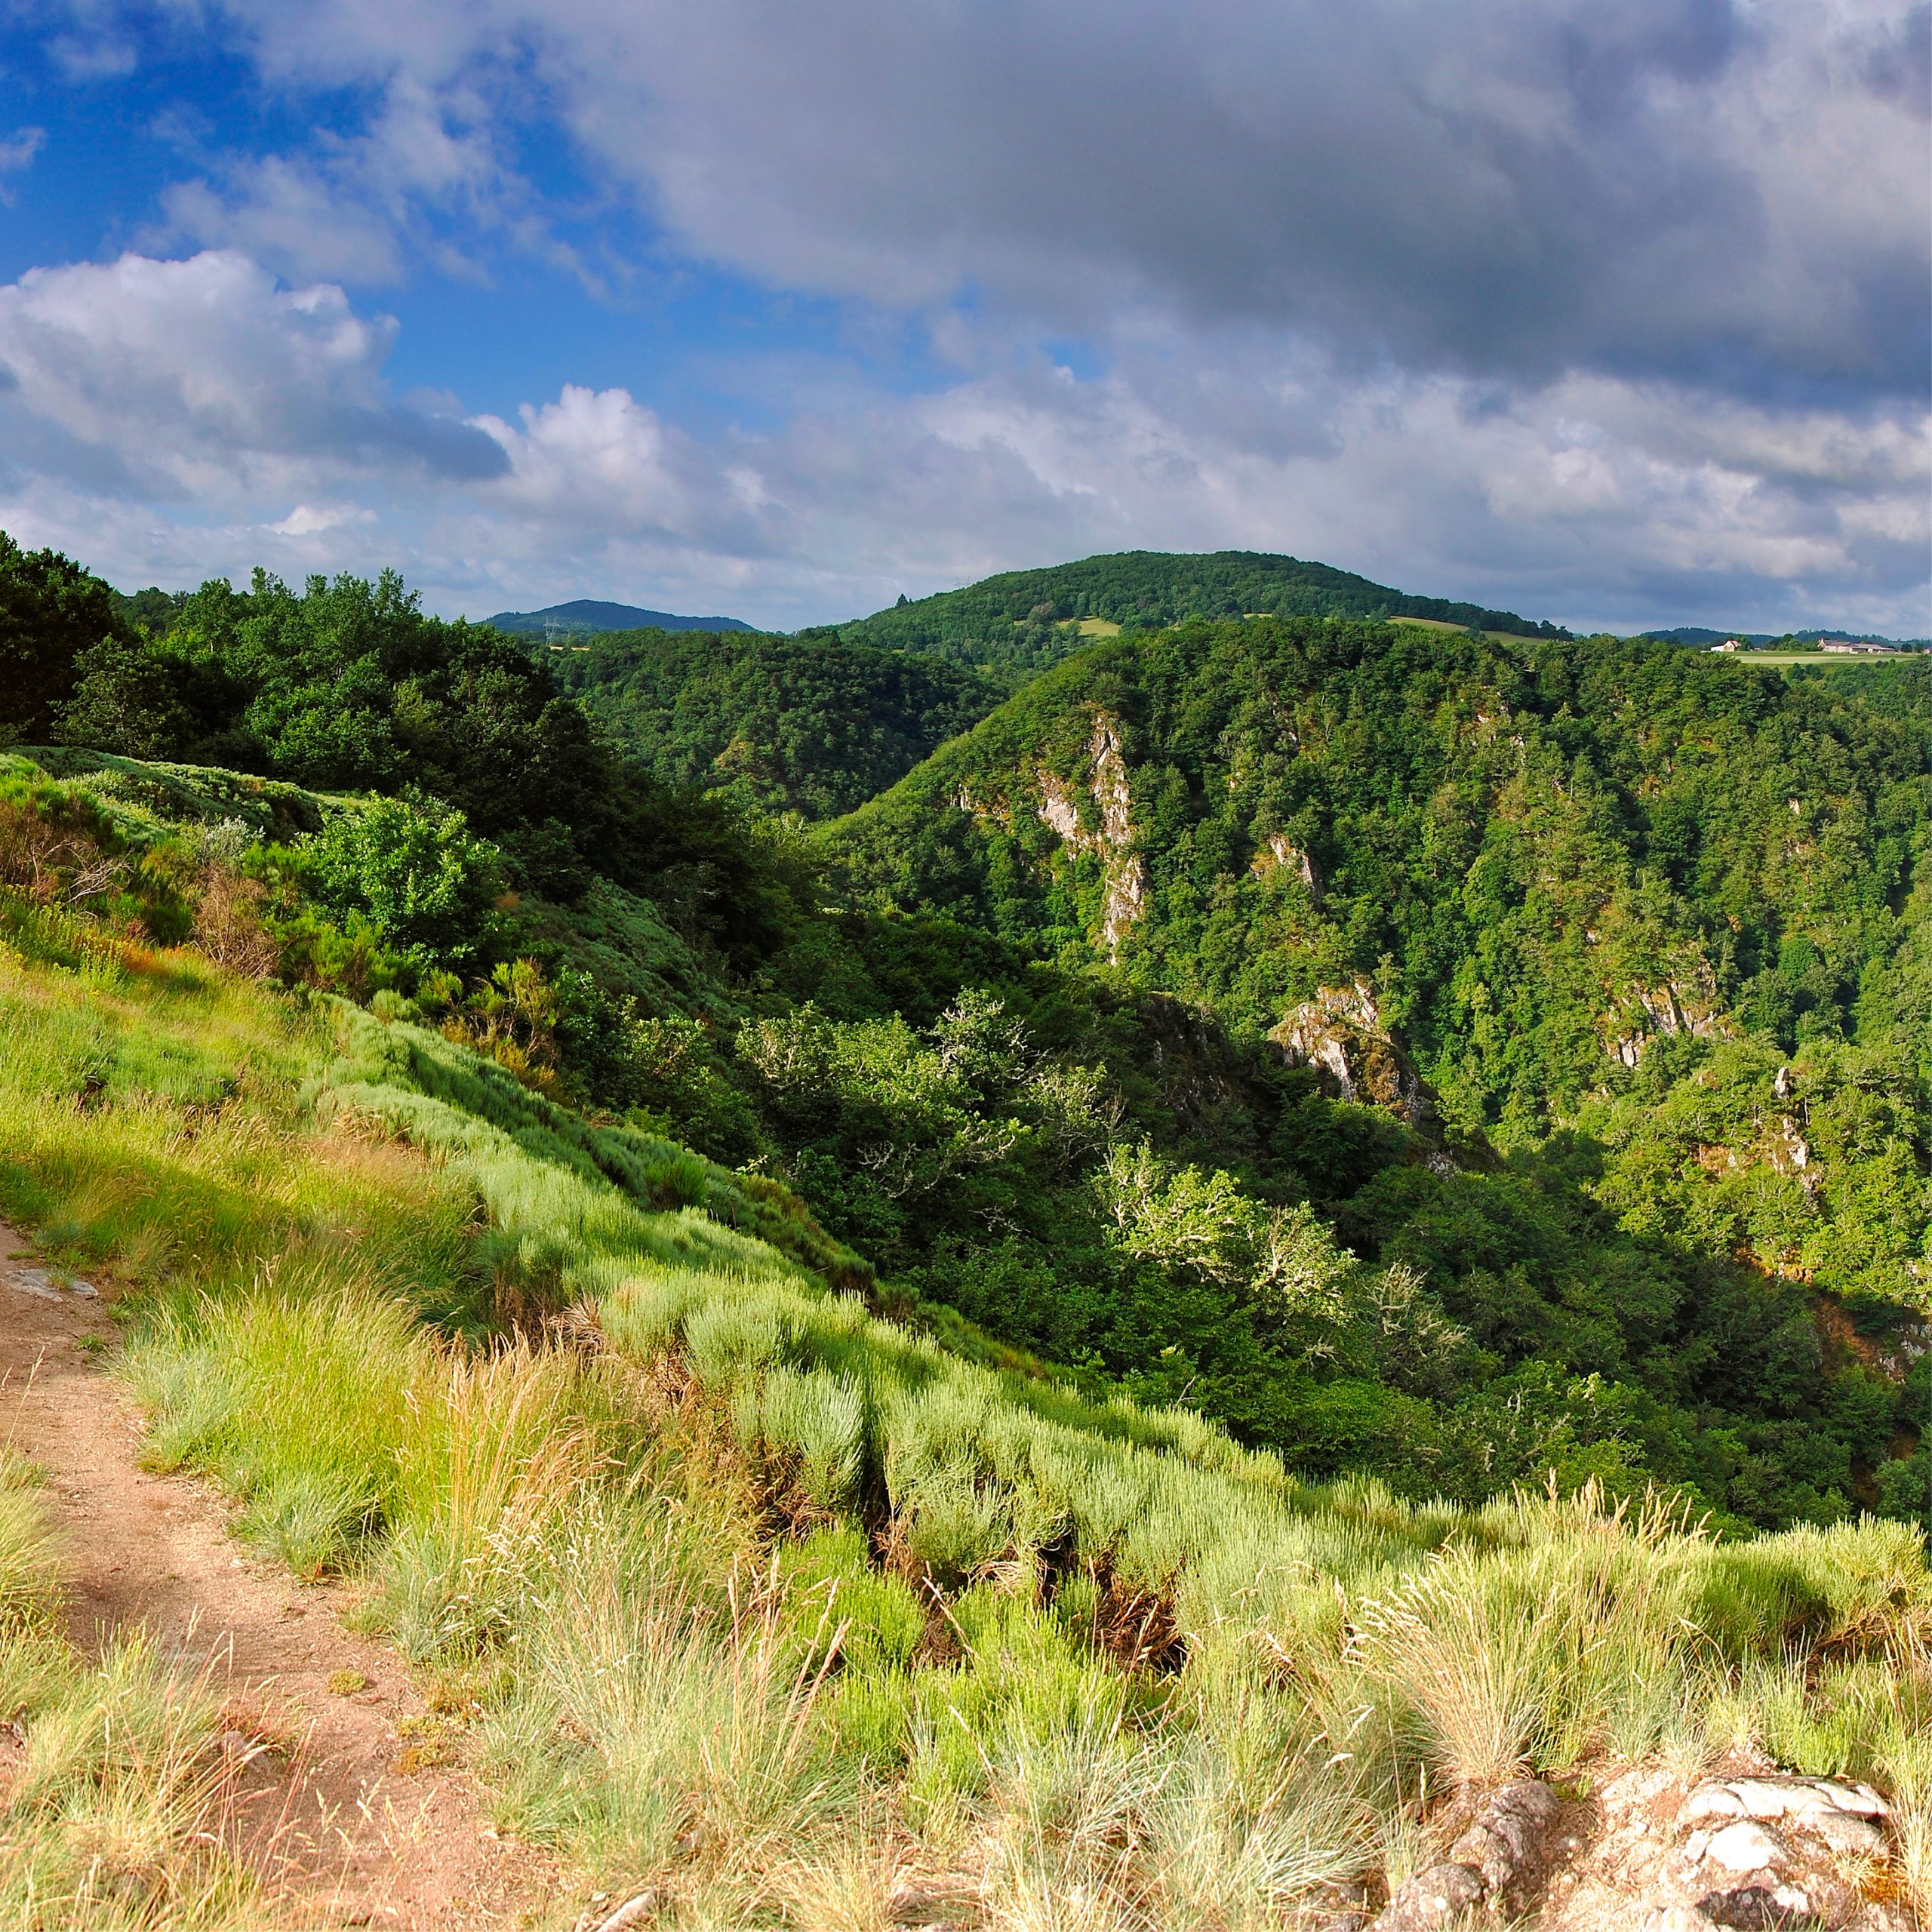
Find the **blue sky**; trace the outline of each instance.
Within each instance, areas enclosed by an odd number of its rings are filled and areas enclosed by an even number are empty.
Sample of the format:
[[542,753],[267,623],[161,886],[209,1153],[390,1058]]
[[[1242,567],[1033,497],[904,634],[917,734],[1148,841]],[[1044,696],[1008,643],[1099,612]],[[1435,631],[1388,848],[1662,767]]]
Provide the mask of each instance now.
[[68,549],[122,585],[398,565],[436,609],[479,614],[587,595],[786,626],[838,618],[1003,568],[1124,548],[1276,549],[1589,628],[1689,623],[1930,631],[1928,8],[1878,0],[546,0],[0,1],[0,528]]

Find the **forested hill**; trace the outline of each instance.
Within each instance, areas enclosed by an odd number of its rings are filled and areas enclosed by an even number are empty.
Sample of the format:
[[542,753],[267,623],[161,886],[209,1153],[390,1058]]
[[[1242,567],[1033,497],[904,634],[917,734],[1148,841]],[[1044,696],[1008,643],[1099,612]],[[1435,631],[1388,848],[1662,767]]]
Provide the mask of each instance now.
[[1598,639],[1514,644],[1458,633],[1302,620],[1184,628],[1103,643],[1040,679],[834,832],[857,882],[879,903],[965,918],[1048,958],[1117,964],[1135,979],[1202,998],[1259,1029],[1329,986],[1364,981],[1457,1118],[1491,1126],[1572,1109],[1661,1034],[1743,1031],[1782,1044],[1854,1036],[1860,1019],[1904,996],[1897,963],[1924,936],[1906,915],[1932,801],[1932,666],[1891,665],[1887,706],[1660,643]]
[[1051,568],[1002,574],[959,589],[900,605],[835,629],[842,638],[889,648],[930,652],[986,667],[1014,682],[1115,629],[1156,629],[1190,619],[1234,620],[1257,614],[1352,617],[1403,617],[1506,633],[1566,635],[1555,626],[1469,603],[1407,594],[1326,565],[1264,553],[1238,552],[1198,554],[1138,552],[1099,556]]
[[[1666,1131],[1644,1108],[1679,1109],[1650,1211],[1710,1193],[1709,1149],[1733,1146],[1737,1166],[1769,1160],[1759,1195],[1725,1208],[1725,1238],[1847,1285],[1906,1297],[1927,1270],[1927,1079],[1932,1048],[1932,666],[1888,666],[1882,709],[1816,678],[1799,681],[1657,643],[1552,641],[1516,645],[1459,634],[1298,620],[1187,628],[1103,645],[1044,677],[833,832],[856,890],[878,909],[949,912],[1062,965],[1114,964],[1128,980],[1198,1000],[1368,1097],[1521,1143],[1588,1115],[1606,1136]],[[1834,1094],[1896,1153],[1897,1190],[1836,1222],[1798,1124],[1779,1099],[1798,1078],[1813,1103]]]
[[589,599],[578,599],[531,612],[503,611],[481,621],[489,627],[512,635],[548,637],[552,633],[574,637],[648,629],[670,632],[739,632],[751,631],[752,626],[730,617],[681,616],[617,603]]
[[645,629],[598,637],[567,651],[547,652],[552,675],[629,752],[668,783],[732,788],[767,811],[797,811],[813,819],[836,816],[885,789],[931,752],[994,709],[1001,688],[972,667],[824,637],[802,639],[753,633],[721,635]]

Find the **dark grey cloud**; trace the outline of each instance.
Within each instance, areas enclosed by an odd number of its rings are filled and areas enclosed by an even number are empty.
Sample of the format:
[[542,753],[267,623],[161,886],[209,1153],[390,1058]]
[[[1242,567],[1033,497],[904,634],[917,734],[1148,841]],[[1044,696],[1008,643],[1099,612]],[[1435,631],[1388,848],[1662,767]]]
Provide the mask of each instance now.
[[467,0],[373,12],[355,0],[231,0],[277,73],[372,78],[543,103],[613,178],[631,186],[691,249],[782,283],[917,306],[971,293],[1010,312],[1106,336],[1148,311],[1196,326],[1236,321],[1314,335],[1344,358],[1540,383],[1574,369],[1688,380],[1724,391],[1795,400],[1924,392],[1928,362],[1926,10],[1898,5],[1700,0],[822,0],[807,8],[776,0]]
[[1902,19],[1878,23],[1850,38],[1860,49],[1859,69],[1865,85],[1875,97],[1894,105],[1921,123],[1932,118],[1932,5],[1921,5],[1912,8]]
[[508,474],[509,460],[501,445],[485,432],[465,420],[423,414],[394,404],[343,420],[334,426],[337,448],[363,461],[379,460],[385,456],[404,457],[438,478],[459,482],[481,481]]

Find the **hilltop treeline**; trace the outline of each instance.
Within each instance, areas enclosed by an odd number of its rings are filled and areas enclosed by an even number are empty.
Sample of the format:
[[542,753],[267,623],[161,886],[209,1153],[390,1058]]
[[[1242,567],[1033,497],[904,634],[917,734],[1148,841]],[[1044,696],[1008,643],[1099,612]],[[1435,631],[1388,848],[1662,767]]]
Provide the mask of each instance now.
[[835,629],[845,641],[932,654],[984,666],[1013,682],[1078,651],[1088,639],[1081,625],[1156,629],[1190,620],[1232,620],[1256,616],[1418,619],[1481,630],[1563,637],[1561,628],[1466,602],[1410,595],[1324,564],[1261,553],[1230,552],[1200,555],[1133,552],[1045,568],[1002,574],[962,589],[900,604]]

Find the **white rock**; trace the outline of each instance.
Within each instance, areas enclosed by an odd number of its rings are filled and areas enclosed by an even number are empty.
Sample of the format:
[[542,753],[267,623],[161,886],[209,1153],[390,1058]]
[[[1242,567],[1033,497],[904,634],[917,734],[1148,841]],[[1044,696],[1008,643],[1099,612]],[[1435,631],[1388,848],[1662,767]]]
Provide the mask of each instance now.
[[1749,1873],[1783,1865],[1787,1860],[1787,1850],[1777,1837],[1753,1820],[1740,1820],[1713,1834],[1705,1850],[1703,1861],[1735,1873]]
[[1719,1789],[1733,1793],[1750,1816],[1761,1820],[1832,1811],[1867,1818],[1887,1817],[1890,1810],[1884,1799],[1869,1786],[1845,1780],[1770,1777],[1739,1780]]
[[1601,1793],[1601,1801],[1606,1812],[1619,1812],[1648,1802],[1672,1782],[1669,1773],[1659,1769],[1638,1767],[1623,1773],[1606,1785]]
[[1815,1787],[1841,1812],[1867,1818],[1890,1817],[1891,1807],[1883,1796],[1868,1785],[1850,1781],[1817,1780]]
[[1644,1922],[1644,1932],[1715,1932],[1715,1922],[1697,1908],[1687,1903],[1680,1903],[1652,1912]]
[[1680,1810],[1677,1822],[1680,1826],[1706,1823],[1716,1819],[1730,1820],[1746,1815],[1746,1805],[1743,1798],[1730,1786],[1721,1784],[1704,1784],[1692,1792]]
[[1865,1818],[1835,1810],[1822,1810],[1798,1817],[1793,1822],[1798,1829],[1816,1837],[1835,1853],[1878,1859],[1885,1855],[1887,1847],[1884,1835],[1878,1825]]

